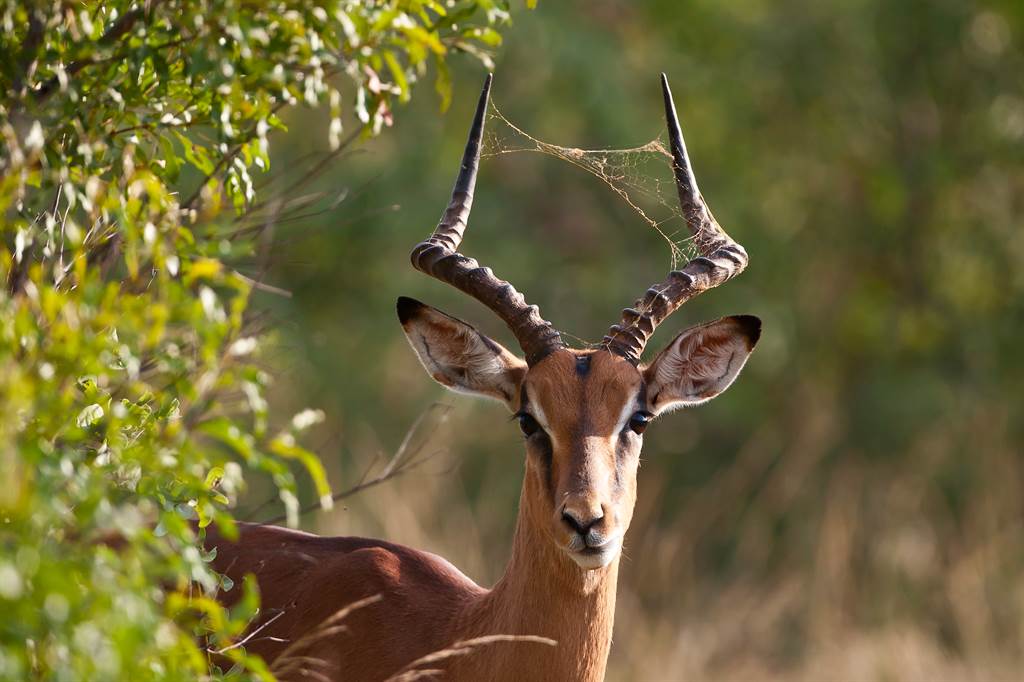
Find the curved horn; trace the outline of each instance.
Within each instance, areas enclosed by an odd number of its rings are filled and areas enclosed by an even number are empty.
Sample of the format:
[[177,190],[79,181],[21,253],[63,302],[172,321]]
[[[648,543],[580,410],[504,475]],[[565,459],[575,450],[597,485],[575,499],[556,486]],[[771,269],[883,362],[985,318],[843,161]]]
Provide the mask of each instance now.
[[630,308],[623,309],[621,324],[613,325],[603,340],[604,347],[638,365],[645,346],[659,324],[688,300],[704,291],[716,287],[740,273],[748,263],[748,255],[742,246],[730,238],[714,218],[703,199],[697,185],[683,139],[667,78],[663,72],[661,78],[674,174],[683,216],[692,235],[699,255],[679,270],[671,271],[664,281],[653,286]]
[[477,261],[458,252],[468,223],[479,162],[482,137],[492,75],[488,74],[485,81],[450,202],[432,235],[413,249],[410,259],[415,268],[472,296],[491,309],[509,326],[523,350],[528,365],[533,366],[552,351],[564,346],[559,332],[548,322],[542,319],[537,306],[527,304],[524,297],[509,283],[496,277],[490,269],[479,265]]

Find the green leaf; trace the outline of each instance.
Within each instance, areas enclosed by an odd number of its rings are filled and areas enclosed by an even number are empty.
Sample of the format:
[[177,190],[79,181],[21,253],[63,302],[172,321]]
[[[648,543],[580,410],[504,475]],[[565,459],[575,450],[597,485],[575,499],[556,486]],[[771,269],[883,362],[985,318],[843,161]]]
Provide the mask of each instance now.
[[[223,648],[238,643],[260,609],[257,585],[248,576],[238,602],[228,611],[211,596],[234,589],[232,579],[213,573],[217,551],[205,545],[211,523],[229,540],[240,536],[232,507],[253,474],[261,474],[297,517],[296,464],[308,472],[325,506],[332,500],[321,461],[298,440],[323,413],[307,409],[290,422],[270,410],[263,392],[280,366],[265,355],[257,360],[234,344],[249,336],[251,283],[243,277],[262,256],[278,189],[291,183],[254,183],[252,167],[270,168],[269,150],[292,143],[282,121],[293,99],[315,106],[329,102],[333,145],[341,146],[341,114],[359,117],[361,140],[381,134],[386,108],[410,100],[418,82],[433,79],[446,109],[452,96],[447,50],[459,40],[495,47],[507,0],[461,0],[450,9],[441,0],[401,0],[383,3],[257,4],[211,0],[205,3],[115,2],[16,3],[6,5],[0,106],[0,341],[0,460],[6,478],[0,486],[0,597],[7,630],[0,638],[0,678],[81,680],[274,679],[266,663],[240,645],[211,663],[206,647]],[[96,543],[116,532],[117,548]],[[340,92],[353,93],[343,111]],[[290,221],[303,210],[278,216]]]
[[[330,498],[331,491],[323,465],[315,454],[295,444],[290,434],[285,434],[274,439],[270,444],[270,451],[282,457],[299,460],[311,476],[318,495],[322,501]],[[330,506],[329,501],[325,506]]]
[[214,163],[211,159],[206,149],[193,143],[188,137],[179,132],[175,131],[174,134],[182,145],[186,160],[190,163],[205,175],[211,174],[214,169]]
[[400,90],[400,98],[402,102],[408,101],[410,97],[409,85],[406,78],[405,72],[395,56],[391,51],[387,50],[383,52],[384,60],[388,67],[396,84]]
[[80,428],[88,428],[100,422],[104,416],[104,411],[101,405],[94,403],[83,408],[76,419],[76,425]]
[[170,137],[166,135],[161,135],[160,139],[163,155],[162,159],[165,165],[166,179],[171,182],[176,182],[180,174],[181,163]]
[[225,474],[223,467],[220,466],[216,466],[211,468],[206,477],[204,484],[207,488],[212,489],[216,487]]
[[489,27],[478,27],[464,30],[462,35],[466,37],[475,39],[491,47],[497,47],[501,45],[502,41],[501,34],[494,29]]
[[453,89],[452,84],[451,75],[446,62],[439,58],[436,60],[437,74],[435,80],[435,89],[441,100],[440,108],[442,112],[446,112],[450,106],[451,102]]

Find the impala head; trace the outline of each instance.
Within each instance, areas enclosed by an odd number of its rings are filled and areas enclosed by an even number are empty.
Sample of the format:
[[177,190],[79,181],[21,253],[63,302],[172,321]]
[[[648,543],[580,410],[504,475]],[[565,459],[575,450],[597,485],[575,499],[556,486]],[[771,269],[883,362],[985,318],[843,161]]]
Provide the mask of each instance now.
[[665,75],[662,80],[674,172],[683,213],[701,255],[647,290],[632,308],[627,308],[596,349],[578,350],[567,348],[557,330],[507,282],[459,252],[471,208],[491,78],[485,82],[450,204],[432,235],[414,248],[411,258],[414,267],[469,294],[492,309],[511,329],[525,354],[522,359],[470,325],[423,303],[405,297],[398,299],[398,315],[410,343],[432,378],[450,389],[500,400],[514,413],[527,442],[527,470],[523,497],[524,513],[545,532],[551,542],[583,569],[603,568],[617,557],[634,509],[637,470],[644,432],[649,422],[662,413],[710,400],[732,384],[760,336],[760,319],[750,316],[731,316],[682,331],[649,364],[640,362],[644,347],[658,324],[690,298],[735,276],[747,266],[747,253],[721,229],[704,203],[691,170]]

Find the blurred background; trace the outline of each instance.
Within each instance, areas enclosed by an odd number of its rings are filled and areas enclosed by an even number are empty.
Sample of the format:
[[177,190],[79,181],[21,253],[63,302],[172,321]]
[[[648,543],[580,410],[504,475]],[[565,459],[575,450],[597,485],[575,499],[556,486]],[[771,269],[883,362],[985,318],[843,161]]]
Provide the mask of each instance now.
[[[660,419],[646,436],[637,510],[625,547],[609,679],[985,680],[1018,678],[1024,658],[1024,250],[1024,7],[1017,1],[888,0],[712,2],[575,0],[542,2],[532,12],[518,12],[495,56],[494,101],[508,119],[540,139],[574,148],[635,148],[664,133],[658,73],[668,73],[701,188],[722,225],[749,250],[752,265],[741,277],[688,304],[659,329],[652,352],[689,324],[731,313],[756,313],[765,321],[762,341],[739,381],[714,403]],[[325,512],[304,516],[304,526],[320,533],[380,536],[443,555],[484,586],[499,578],[509,553],[524,460],[518,429],[500,405],[448,394],[428,378],[407,345],[393,312],[397,295],[412,295],[472,322],[513,349],[514,341],[498,319],[481,305],[410,268],[407,253],[432,229],[447,202],[484,70],[467,58],[456,66],[453,105],[443,117],[426,81],[412,104],[394,111],[396,127],[337,160],[316,187],[344,197],[332,210],[278,227],[274,263],[265,280],[294,296],[258,295],[257,305],[278,320],[274,400],[285,411],[311,406],[326,411],[319,449],[336,491],[379,473],[418,417],[439,400],[451,409],[430,411],[410,445],[426,462]],[[630,206],[594,176],[549,155],[521,153],[484,159],[465,251],[510,280],[562,330],[583,340],[598,340],[620,311],[669,270],[670,248]],[[292,131],[272,153],[278,174],[302,170],[326,144],[326,118],[299,109],[287,121]],[[254,508],[269,494],[255,485],[248,500]]]

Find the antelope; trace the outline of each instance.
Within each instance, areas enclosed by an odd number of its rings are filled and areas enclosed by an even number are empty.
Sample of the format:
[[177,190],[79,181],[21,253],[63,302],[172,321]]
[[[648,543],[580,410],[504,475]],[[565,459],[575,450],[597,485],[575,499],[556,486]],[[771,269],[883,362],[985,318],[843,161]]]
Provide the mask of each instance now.
[[[655,328],[687,300],[738,275],[748,263],[747,253],[716,222],[697,188],[666,76],[661,76],[674,176],[683,214],[700,255],[647,290],[594,349],[569,349],[556,329],[513,286],[459,251],[472,205],[491,79],[485,81],[450,202],[434,232],[411,251],[413,267],[453,286],[483,303],[508,325],[524,353],[521,358],[469,324],[409,297],[397,299],[397,314],[407,339],[429,375],[448,389],[499,400],[513,413],[525,438],[525,470],[512,549],[505,573],[490,590],[479,586],[440,556],[379,540],[348,537],[324,537],[271,526],[242,525],[236,542],[212,534],[206,543],[219,547],[214,567],[237,580],[251,572],[258,582],[265,614],[274,613],[248,645],[286,679],[379,680],[402,672],[430,653],[491,635],[532,636],[554,640],[551,647],[534,640],[494,643],[425,664],[434,674],[449,680],[602,680],[611,644],[618,569],[623,542],[633,514],[639,457],[645,431],[654,418],[675,409],[704,403],[731,386],[759,339],[761,320],[748,314],[726,317],[684,330],[647,364],[640,358]],[[338,627],[331,614],[359,602]]]

